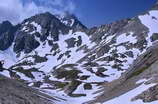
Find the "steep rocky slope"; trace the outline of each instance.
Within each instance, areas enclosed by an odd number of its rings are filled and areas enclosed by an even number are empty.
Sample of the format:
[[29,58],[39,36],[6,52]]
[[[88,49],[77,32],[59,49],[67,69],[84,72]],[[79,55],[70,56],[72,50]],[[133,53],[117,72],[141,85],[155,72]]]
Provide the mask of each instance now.
[[[0,73],[13,79],[24,81],[28,86],[33,87],[42,91],[49,96],[56,96],[63,99],[57,100],[59,101],[54,100],[54,103],[59,104],[71,104],[72,101],[76,104],[88,103],[93,104],[97,103],[114,104],[122,104],[122,99],[127,98],[127,104],[138,104],[137,98],[142,100],[138,103],[143,104],[143,102],[151,102],[150,104],[156,104],[151,101],[157,100],[157,92],[154,91],[157,89],[157,82],[156,78],[157,74],[156,68],[157,58],[158,22],[158,5],[156,4],[152,9],[145,13],[130,19],[126,19],[114,22],[110,24],[104,25],[90,29],[86,28],[75,16],[67,13],[63,16],[55,15],[48,13],[44,13],[33,16],[25,20],[20,25],[13,26],[10,22],[6,21],[0,24],[0,45],[0,60],[5,60],[4,67],[0,71]],[[141,91],[136,93],[135,90],[139,90]],[[132,94],[133,97],[127,96]],[[149,88],[150,90],[144,91]],[[19,103],[12,100],[17,104]],[[31,101],[30,104],[34,104]],[[142,79],[147,79],[142,81]]]
[[24,84],[19,81],[15,81],[17,80],[10,79],[2,75],[0,75],[0,85],[1,83],[0,90],[0,104],[54,104],[53,102],[58,99],[56,99],[36,90],[37,89],[30,88],[25,84]]

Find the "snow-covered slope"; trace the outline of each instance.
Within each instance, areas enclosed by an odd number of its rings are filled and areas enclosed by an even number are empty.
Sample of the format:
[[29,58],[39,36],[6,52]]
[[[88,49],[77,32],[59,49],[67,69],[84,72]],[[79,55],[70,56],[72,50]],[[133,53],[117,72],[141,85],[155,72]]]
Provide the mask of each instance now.
[[[0,73],[8,77],[13,78],[20,80],[24,80],[28,86],[34,87],[43,91],[49,95],[55,95],[66,100],[56,101],[57,104],[71,104],[72,102],[76,102],[73,104],[81,104],[92,100],[107,104],[121,104],[123,98],[131,99],[128,96],[134,93],[134,97],[138,94],[137,90],[141,88],[140,92],[145,90],[153,85],[153,84],[146,85],[141,83],[141,85],[131,89],[131,91],[124,94],[125,95],[119,94],[120,98],[111,99],[109,98],[108,101],[99,96],[105,93],[104,89],[106,85],[110,85],[112,82],[112,86],[117,85],[116,81],[122,78],[122,73],[128,72],[127,76],[134,73],[133,67],[137,61],[133,61],[137,59],[146,52],[151,46],[155,45],[158,39],[158,10],[155,5],[155,7],[146,13],[130,19],[126,19],[114,22],[110,24],[99,26],[101,27],[95,27],[91,29],[87,29],[75,16],[68,14],[61,16],[56,16],[49,13],[44,13],[36,15],[25,20],[20,24],[16,26],[13,26],[9,23],[6,24],[0,24],[0,28],[1,30],[1,25],[8,26],[11,28],[13,34],[8,34],[9,29],[4,29],[5,31],[0,32],[0,40],[7,39],[5,36],[6,33],[11,43],[6,45],[10,45],[2,48],[8,48],[0,51],[0,60],[5,60],[4,69],[1,70]],[[137,81],[133,81],[134,84],[141,78],[138,78]],[[112,93],[109,97],[113,98],[114,98]],[[122,79],[126,80],[126,77]],[[131,104],[130,100],[128,104]],[[98,97],[95,99],[96,95]]]

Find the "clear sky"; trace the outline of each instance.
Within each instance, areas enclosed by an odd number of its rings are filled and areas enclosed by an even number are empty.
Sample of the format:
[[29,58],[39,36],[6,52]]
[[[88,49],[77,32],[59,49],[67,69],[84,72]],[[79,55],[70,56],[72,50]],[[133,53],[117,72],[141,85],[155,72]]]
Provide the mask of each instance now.
[[24,19],[39,13],[48,11],[52,13],[63,13],[63,11],[68,11],[74,13],[79,19],[82,23],[88,27],[91,27],[109,23],[113,21],[118,20],[129,17],[132,17],[137,15],[147,10],[152,7],[157,0],[1,0],[0,7],[0,14],[1,12],[0,18],[0,22],[5,21],[3,20],[8,20],[15,24],[16,24],[24,20]]
[[124,18],[131,17],[135,16],[147,10],[153,6],[154,2],[155,4],[157,0],[72,0],[75,2],[76,6],[76,12],[81,21],[86,25],[90,27],[95,25],[99,25],[112,22],[112,21],[117,20]]

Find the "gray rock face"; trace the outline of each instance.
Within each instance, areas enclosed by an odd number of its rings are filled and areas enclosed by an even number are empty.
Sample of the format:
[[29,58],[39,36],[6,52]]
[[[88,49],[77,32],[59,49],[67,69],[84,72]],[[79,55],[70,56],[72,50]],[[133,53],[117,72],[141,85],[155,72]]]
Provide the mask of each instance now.
[[21,32],[17,34],[20,36],[16,37],[14,47],[14,51],[18,53],[18,52],[23,51],[26,53],[28,53],[35,49],[36,48],[41,44],[36,40],[35,39],[33,35],[29,35],[25,33]]
[[3,50],[1,51],[5,50],[10,47],[14,39],[14,34],[17,29],[18,26],[15,26],[15,27],[8,21],[4,21],[4,22],[0,24],[0,50]]
[[112,35],[119,32],[121,29],[122,31],[122,28],[128,24],[129,19],[125,19],[123,20],[114,22],[110,24],[99,26],[101,27],[95,27],[90,29],[88,34],[92,36],[91,39],[93,42],[99,43],[102,39],[102,37],[106,34]]
[[36,90],[28,87],[24,84],[15,80],[10,79],[5,77],[1,75],[0,76],[0,86],[1,84],[0,89],[0,104],[53,104],[53,100],[54,100],[53,98],[49,96],[39,92]]
[[78,36],[78,39],[74,38],[72,38],[65,40],[66,44],[67,42],[68,48],[72,48],[76,46],[80,46],[82,43],[82,41],[81,36]]
[[[53,15],[47,12],[42,14],[36,15],[28,19],[24,20],[24,22],[22,24],[27,22],[32,23],[30,22],[34,22],[36,23],[42,27],[42,34],[40,35],[46,35],[46,36],[50,34],[51,34],[52,37],[54,34],[54,37],[58,35],[59,35],[59,31],[60,31],[64,34],[66,34],[68,32],[69,28],[62,23],[61,24],[60,20]],[[56,39],[54,38],[54,40],[58,40]]]
[[124,75],[125,75],[126,79],[127,79],[133,76],[133,75],[137,75],[144,71],[146,69],[150,66],[156,61],[158,60],[157,52],[158,50],[158,43],[155,44],[155,45],[149,48],[146,52],[147,53],[145,53],[138,58],[134,61],[132,66],[131,66],[129,70],[126,71]]
[[151,40],[152,42],[158,40],[158,33],[154,33],[151,38]]
[[144,101],[142,102],[146,102],[145,103],[154,101],[158,100],[158,85],[154,85],[156,86],[152,87],[145,91],[140,94],[132,99],[134,101],[140,99]]

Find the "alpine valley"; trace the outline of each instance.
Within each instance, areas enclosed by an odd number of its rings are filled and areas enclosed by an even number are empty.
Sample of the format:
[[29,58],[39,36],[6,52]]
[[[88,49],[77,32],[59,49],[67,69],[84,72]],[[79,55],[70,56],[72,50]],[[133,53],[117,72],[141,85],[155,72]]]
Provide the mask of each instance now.
[[155,4],[151,9],[133,18],[120,20],[109,24],[102,25],[98,27],[94,27],[90,29],[83,25],[73,14],[67,13],[63,15],[54,15],[48,12],[35,15],[25,20],[17,25],[13,25],[9,21],[5,21],[0,24],[0,61],[4,60],[3,66],[0,70],[0,104],[158,104],[158,29],[158,4]]

